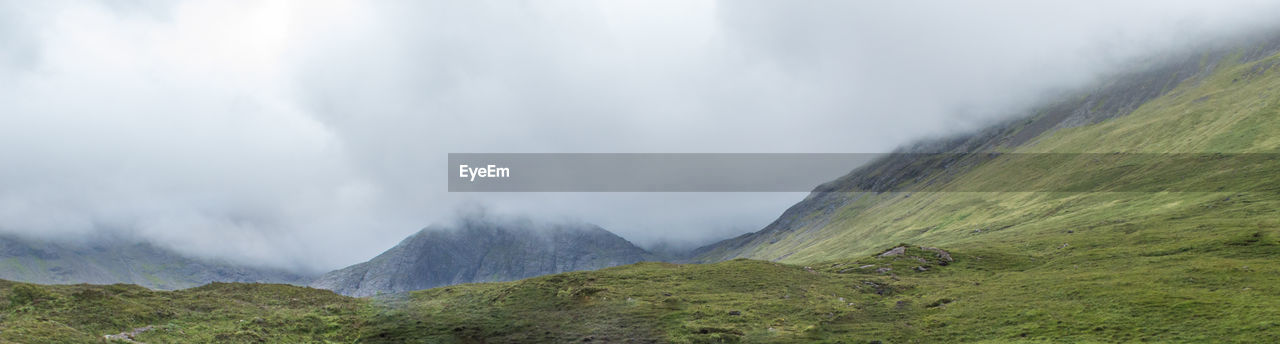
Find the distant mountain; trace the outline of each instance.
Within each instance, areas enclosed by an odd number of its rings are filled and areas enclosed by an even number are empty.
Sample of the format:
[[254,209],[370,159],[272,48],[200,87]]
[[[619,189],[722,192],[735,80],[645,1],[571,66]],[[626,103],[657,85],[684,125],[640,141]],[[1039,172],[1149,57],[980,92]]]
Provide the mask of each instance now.
[[74,243],[32,239],[11,235],[0,235],[0,279],[45,284],[107,284],[124,283],[135,284],[154,289],[179,289],[197,286],[212,282],[260,282],[299,284],[307,282],[310,277],[282,270],[247,267],[229,263],[188,257],[148,243],[119,239]]
[[569,271],[597,269],[657,259],[653,255],[612,233],[597,226],[583,223],[539,223],[526,219],[493,219],[476,216],[464,219],[452,226],[431,226],[405,239],[394,247],[369,261],[328,273],[311,282],[313,287],[332,290],[344,295],[361,296],[408,291],[462,283],[507,281]]

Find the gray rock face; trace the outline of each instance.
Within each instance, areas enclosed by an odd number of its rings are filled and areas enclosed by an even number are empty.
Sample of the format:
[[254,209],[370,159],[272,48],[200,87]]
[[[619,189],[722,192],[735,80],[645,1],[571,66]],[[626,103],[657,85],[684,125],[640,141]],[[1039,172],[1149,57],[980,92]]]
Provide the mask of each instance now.
[[417,290],[462,283],[506,281],[569,271],[598,269],[656,259],[652,254],[597,226],[579,223],[561,224],[542,224],[527,220],[498,220],[470,218],[450,227],[436,226],[429,227],[405,239],[399,244],[369,261],[328,273],[312,282],[311,287],[332,290],[343,295],[362,296]]
[[888,251],[881,253],[878,257],[884,258],[885,257],[890,257],[894,256],[903,255],[905,252],[905,247],[900,246],[892,249]]
[[256,282],[302,284],[310,279],[306,276],[282,270],[247,267],[235,264],[192,258],[147,243],[116,239],[106,239],[83,243],[61,242],[24,238],[11,235],[0,235],[0,279],[32,283],[51,284],[75,284],[79,283],[100,284],[129,283],[155,289],[179,289],[197,286],[212,282]]

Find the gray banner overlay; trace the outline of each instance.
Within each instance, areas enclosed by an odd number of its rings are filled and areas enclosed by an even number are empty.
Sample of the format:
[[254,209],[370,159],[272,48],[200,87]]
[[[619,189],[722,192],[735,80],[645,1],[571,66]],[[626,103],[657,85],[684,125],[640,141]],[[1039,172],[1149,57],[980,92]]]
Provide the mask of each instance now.
[[1162,154],[1158,153],[835,153],[750,153],[746,154],[704,153],[449,153],[448,158],[448,192],[902,192],[1227,192],[1248,191],[1280,192],[1280,153],[1223,154],[1215,153]]

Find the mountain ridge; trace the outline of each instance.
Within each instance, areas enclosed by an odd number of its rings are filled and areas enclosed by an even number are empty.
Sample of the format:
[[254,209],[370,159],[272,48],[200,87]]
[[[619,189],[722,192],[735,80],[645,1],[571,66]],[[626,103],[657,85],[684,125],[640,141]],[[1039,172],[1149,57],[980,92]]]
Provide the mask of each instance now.
[[[866,202],[882,194],[905,191],[904,185],[915,185],[920,182],[943,184],[996,158],[983,152],[1016,152],[1019,148],[1032,147],[1045,136],[1067,129],[1087,126],[1130,115],[1149,102],[1204,82],[1225,65],[1259,65],[1250,68],[1247,74],[1266,73],[1276,62],[1275,54],[1280,51],[1280,34],[1271,34],[1212,44],[1210,48],[1199,53],[1182,52],[1136,71],[1127,72],[1101,83],[1094,89],[1063,97],[1064,99],[1031,109],[1027,117],[1011,119],[969,134],[959,134],[948,138],[915,141],[896,150],[886,158],[874,161],[835,180],[816,187],[805,199],[790,207],[776,220],[760,230],[700,247],[690,253],[689,262],[710,262],[741,258],[802,262],[791,258],[800,245],[763,255],[755,252],[803,232],[821,230],[832,222],[842,209],[860,201]],[[943,159],[935,161],[914,161],[912,153],[955,153],[928,156]],[[878,248],[874,245],[863,245],[861,250],[849,254],[866,254]],[[899,238],[879,241],[880,245],[890,244]],[[1121,151],[1140,146],[1112,148]],[[849,190],[866,190],[862,192],[846,192]]]
[[0,236],[0,279],[45,284],[74,284],[79,283],[102,284],[131,283],[153,289],[167,290],[189,288],[212,282],[262,282],[296,284],[305,284],[311,276],[282,269],[254,267],[209,259],[194,258],[146,242],[121,239],[108,239],[74,243],[28,238],[8,234]]
[[324,274],[310,283],[312,287],[332,290],[344,295],[363,296],[392,293],[465,283],[506,281],[568,271],[591,270],[660,258],[595,225],[574,222],[542,223],[525,218],[507,219],[493,219],[473,216],[464,218],[451,225],[437,225],[425,228],[372,259]]

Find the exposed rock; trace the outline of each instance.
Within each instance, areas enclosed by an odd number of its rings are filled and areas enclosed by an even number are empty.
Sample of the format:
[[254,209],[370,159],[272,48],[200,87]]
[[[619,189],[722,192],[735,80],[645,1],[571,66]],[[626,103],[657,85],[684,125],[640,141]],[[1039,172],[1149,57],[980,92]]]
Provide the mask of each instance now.
[[915,271],[922,272],[930,270],[926,267],[924,266],[917,266],[914,269]]
[[131,331],[123,332],[118,334],[114,334],[104,335],[103,338],[107,341],[122,341],[130,343],[135,343],[144,344],[133,340],[140,334],[154,329],[154,326],[149,325],[141,328],[136,328]]
[[[878,295],[884,296],[892,294],[895,291],[888,285],[881,284],[870,281],[863,281],[863,284],[870,287],[871,291]],[[863,289],[860,286],[859,289]]]
[[737,310],[732,310],[728,312],[728,315],[733,316],[740,316],[741,314],[741,312]]
[[905,246],[900,246],[884,252],[877,256],[882,258],[897,256],[905,254]]
[[892,270],[892,268],[890,267],[881,267],[883,268],[879,268],[875,271],[878,273],[886,273]]

